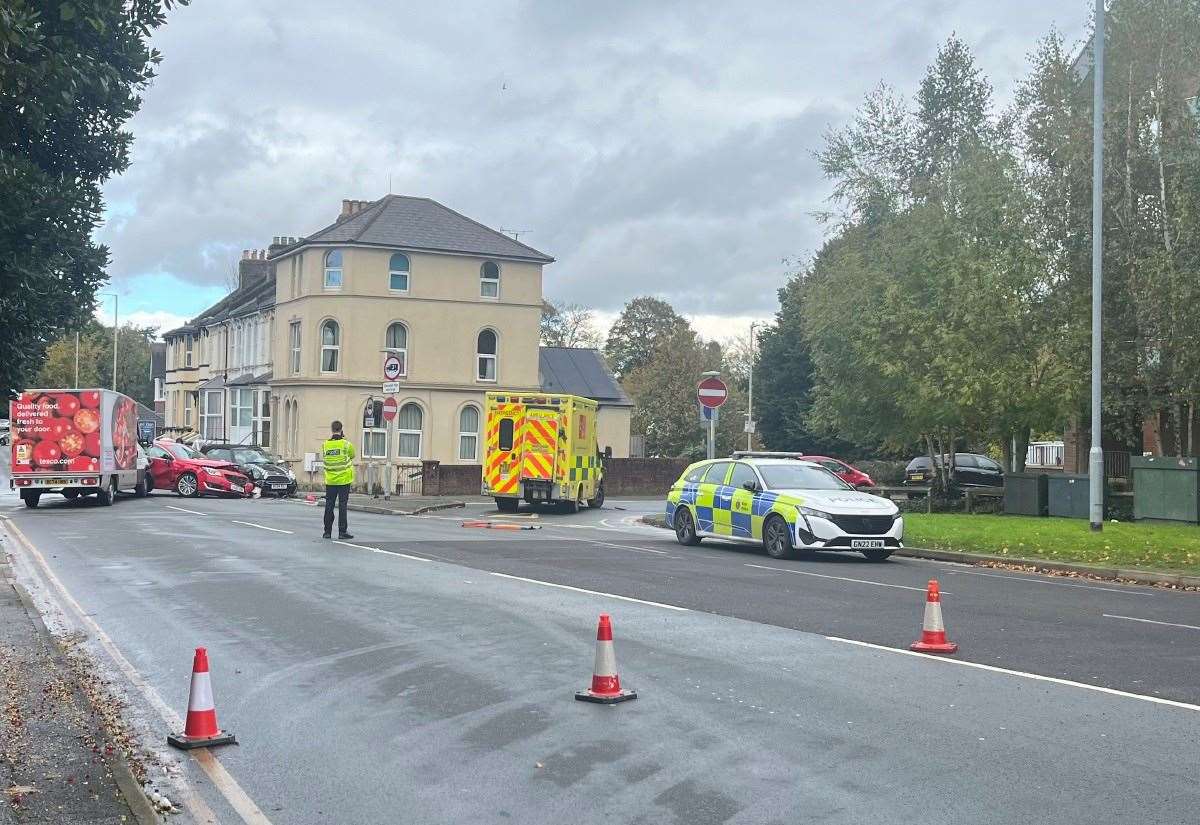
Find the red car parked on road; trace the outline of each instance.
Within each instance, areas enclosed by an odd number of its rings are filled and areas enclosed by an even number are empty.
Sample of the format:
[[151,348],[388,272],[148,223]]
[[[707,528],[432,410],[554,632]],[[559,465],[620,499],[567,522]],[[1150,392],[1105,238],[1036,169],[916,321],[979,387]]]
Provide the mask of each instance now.
[[255,489],[252,481],[231,462],[209,459],[184,444],[167,439],[159,439],[146,451],[149,462],[149,481],[154,489],[170,489],[182,496],[193,497],[207,493],[243,497],[251,495]]
[[870,488],[875,486],[875,482],[866,474],[846,463],[831,457],[816,455],[804,455],[803,460],[810,461],[819,464],[832,472],[847,483],[856,488]]

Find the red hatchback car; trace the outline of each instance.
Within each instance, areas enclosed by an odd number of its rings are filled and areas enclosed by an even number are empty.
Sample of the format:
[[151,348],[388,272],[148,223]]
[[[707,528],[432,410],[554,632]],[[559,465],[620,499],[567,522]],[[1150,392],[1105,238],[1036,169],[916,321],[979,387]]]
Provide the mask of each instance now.
[[251,495],[255,489],[252,481],[231,462],[211,459],[181,443],[165,439],[158,439],[147,451],[149,467],[148,485],[155,489],[171,489],[181,496],[199,496],[206,493],[243,497]]
[[870,488],[875,486],[875,482],[867,474],[840,460],[825,456],[813,455],[804,455],[803,460],[814,462],[819,464],[832,472],[847,483],[856,488]]

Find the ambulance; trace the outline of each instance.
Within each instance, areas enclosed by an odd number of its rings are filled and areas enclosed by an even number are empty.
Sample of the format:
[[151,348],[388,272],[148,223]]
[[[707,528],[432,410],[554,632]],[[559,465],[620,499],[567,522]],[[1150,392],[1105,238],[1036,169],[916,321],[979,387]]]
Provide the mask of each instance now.
[[486,393],[485,402],[485,444],[483,464],[482,494],[494,498],[499,510],[514,513],[522,500],[530,503],[555,504],[572,513],[585,506],[600,508],[604,501],[603,464],[597,441],[597,401],[573,395],[498,391]]

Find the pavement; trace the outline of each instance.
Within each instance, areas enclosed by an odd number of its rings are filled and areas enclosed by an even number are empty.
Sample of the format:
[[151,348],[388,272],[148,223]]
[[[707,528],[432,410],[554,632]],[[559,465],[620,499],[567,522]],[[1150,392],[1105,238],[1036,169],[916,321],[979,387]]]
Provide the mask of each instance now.
[[81,661],[64,653],[46,630],[39,617],[21,597],[11,577],[11,570],[0,552],[0,823],[61,823],[66,822],[113,823],[134,822],[133,814],[119,787],[116,772],[127,771],[118,754],[124,743],[109,736],[99,722],[98,709],[84,691],[97,688]]
[[[1194,768],[1200,759],[1200,595],[1109,583],[1084,583],[915,559],[870,564],[848,555],[781,563],[745,547],[712,543],[684,549],[666,532],[636,522],[660,503],[628,500],[572,515],[524,512],[506,520],[486,503],[404,518],[356,512],[350,542],[321,541],[319,510],[276,500],[183,499],[157,494],[103,508],[46,501],[34,512],[0,498],[18,576],[58,626],[86,634],[88,650],[130,691],[130,714],[175,787],[185,822],[779,823],[816,820],[851,823],[1194,822],[1200,799]],[[242,744],[192,756],[166,752],[160,741],[186,706],[192,646],[208,646],[220,721]],[[572,700],[589,681],[598,613],[612,613],[621,680],[639,691],[639,700],[610,708]],[[947,626],[961,653],[948,661],[908,653],[919,633],[925,581],[940,580]],[[461,527],[473,518],[539,529],[503,531]]]

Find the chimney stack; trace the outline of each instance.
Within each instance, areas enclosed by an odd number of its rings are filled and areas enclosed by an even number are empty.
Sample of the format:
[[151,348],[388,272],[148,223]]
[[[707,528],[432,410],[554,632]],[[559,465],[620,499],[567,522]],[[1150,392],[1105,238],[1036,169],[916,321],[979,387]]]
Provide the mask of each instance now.
[[351,199],[343,199],[341,210],[338,220],[342,220],[358,213],[373,203],[372,201]]

